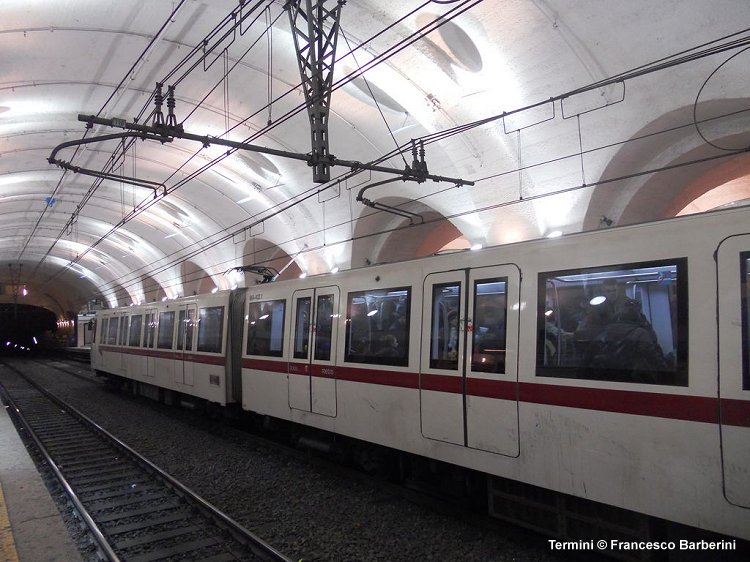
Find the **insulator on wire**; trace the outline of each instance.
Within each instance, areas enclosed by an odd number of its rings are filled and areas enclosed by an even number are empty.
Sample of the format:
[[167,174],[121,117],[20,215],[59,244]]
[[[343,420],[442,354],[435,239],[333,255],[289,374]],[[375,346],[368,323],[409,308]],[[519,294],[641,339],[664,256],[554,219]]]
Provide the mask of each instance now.
[[166,125],[170,127],[177,127],[176,117],[174,113],[175,105],[175,99],[174,94],[175,86],[169,86],[168,91],[167,102],[168,112]]
[[419,152],[420,158],[420,169],[424,174],[428,174],[428,170],[425,158],[425,154],[424,141],[420,141],[420,148]]
[[153,123],[152,121],[153,126],[164,126],[164,117],[161,109],[163,104],[164,99],[162,91],[162,84],[157,82],[156,87],[156,92],[154,96],[155,110],[154,109]]

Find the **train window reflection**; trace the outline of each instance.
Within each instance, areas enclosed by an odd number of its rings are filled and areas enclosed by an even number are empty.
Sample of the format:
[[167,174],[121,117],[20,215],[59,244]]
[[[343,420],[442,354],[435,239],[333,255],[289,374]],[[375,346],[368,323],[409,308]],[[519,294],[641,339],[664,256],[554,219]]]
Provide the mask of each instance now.
[[224,321],[224,306],[217,306],[215,307],[207,307],[199,309],[197,351],[201,352],[218,353],[222,353]]
[[160,312],[159,315],[157,341],[157,347],[163,349],[171,349],[173,346],[174,333],[175,313],[174,311],[169,311],[167,312]]
[[681,259],[569,271],[539,273],[538,339],[537,344],[537,375],[654,384],[687,385],[687,260]]
[[177,350],[184,350],[185,338],[185,332],[184,328],[186,323],[186,309],[179,310],[178,321],[178,327]]
[[334,295],[331,294],[318,296],[316,304],[315,346],[314,359],[328,361],[331,357],[331,343],[333,324],[334,312],[333,308],[334,304]]
[[283,352],[284,325],[286,300],[274,300],[272,301],[250,302],[248,313],[248,335],[246,351],[248,355],[253,355],[281,357]]
[[750,390],[750,252],[745,252],[741,254],[741,299],[742,321],[742,354],[743,376],[743,390]]
[[146,332],[144,336],[144,347],[152,348],[155,340],[155,331],[156,325],[154,312],[149,312],[146,316]]
[[107,335],[107,340],[106,344],[115,345],[117,341],[118,319],[114,317],[110,318]]
[[404,366],[408,365],[410,300],[411,288],[375,289],[348,294],[347,302],[346,343],[345,360],[349,362]]
[[122,346],[127,345],[128,329],[128,323],[129,317],[124,316],[119,318],[119,328],[118,345]]
[[141,341],[142,325],[143,319],[142,315],[134,315],[131,319],[128,343],[129,346],[133,347],[137,347],[141,345]]
[[458,366],[459,328],[459,311],[461,295],[461,285],[456,283],[433,285],[432,304],[431,338],[430,347],[430,368],[456,370]]
[[101,321],[99,331],[100,329],[99,336],[99,341],[103,344],[107,344],[106,337],[108,332],[108,328],[109,318],[104,317]]
[[308,359],[309,342],[310,312],[312,299],[308,296],[297,300],[293,355],[297,359]]
[[507,278],[502,279],[480,280],[475,282],[474,295],[472,360],[471,367],[472,371],[479,372],[504,373],[505,369],[507,299],[506,294]]
[[178,350],[192,351],[193,347],[193,338],[195,322],[195,310],[192,306],[188,308],[184,308],[179,311],[178,324]]

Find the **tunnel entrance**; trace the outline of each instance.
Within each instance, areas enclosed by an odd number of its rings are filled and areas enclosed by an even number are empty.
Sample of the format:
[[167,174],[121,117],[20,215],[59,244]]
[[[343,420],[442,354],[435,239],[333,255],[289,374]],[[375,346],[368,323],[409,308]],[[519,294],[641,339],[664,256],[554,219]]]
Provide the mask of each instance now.
[[45,308],[25,304],[3,303],[0,306],[0,346],[3,351],[16,353],[27,349],[31,351],[47,349],[54,345],[57,328],[57,318],[53,312]]

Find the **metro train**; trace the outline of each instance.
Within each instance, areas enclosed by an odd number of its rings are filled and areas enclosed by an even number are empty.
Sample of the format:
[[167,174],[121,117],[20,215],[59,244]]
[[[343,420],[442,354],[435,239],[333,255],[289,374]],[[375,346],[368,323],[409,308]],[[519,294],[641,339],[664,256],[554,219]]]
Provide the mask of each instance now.
[[[576,535],[575,521],[604,518],[600,509],[571,507],[581,500],[597,506],[748,540],[750,529],[750,208],[736,208],[667,220],[523,242],[317,276],[98,312],[91,358],[94,371],[161,400],[202,400],[222,409],[233,408],[406,455],[487,475],[490,509],[500,517],[537,507],[557,522],[560,506],[568,506],[568,536]],[[547,502],[547,493],[567,499]]]

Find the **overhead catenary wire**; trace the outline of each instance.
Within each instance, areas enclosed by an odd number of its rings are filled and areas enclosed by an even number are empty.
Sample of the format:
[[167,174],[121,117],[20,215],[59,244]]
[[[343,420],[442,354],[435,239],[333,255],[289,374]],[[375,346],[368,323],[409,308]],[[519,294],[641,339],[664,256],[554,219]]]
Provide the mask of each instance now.
[[[553,196],[578,190],[597,185],[614,182],[644,174],[654,173],[673,168],[668,166],[625,177],[607,179],[597,182],[576,186],[559,191],[549,192],[525,198],[526,201],[535,200],[540,198]],[[686,127],[692,127],[692,123],[673,127],[659,131],[653,132],[615,143],[612,143],[585,151],[587,153],[605,149],[615,146],[637,141],[660,134],[667,133]],[[577,153],[572,154],[549,160],[524,166],[524,169],[528,169],[564,159],[574,157],[580,155]],[[491,205],[485,208],[480,208],[471,212],[482,212],[480,211],[521,203],[522,201],[514,201],[504,202],[497,205]],[[477,183],[507,174],[516,173],[518,169],[514,169],[477,179]],[[453,187],[428,194],[415,200],[419,200],[434,196],[442,192],[447,191]],[[183,259],[189,259],[195,255],[206,250],[209,246],[203,246],[190,255]],[[254,225],[273,217],[266,215],[264,218],[258,219],[246,228],[250,228]],[[716,119],[734,115],[742,112],[731,112],[733,113],[712,118]],[[175,264],[185,260],[178,258],[178,260],[165,267],[165,269],[171,267]],[[692,161],[685,164],[677,165],[679,166],[697,163]],[[217,244],[223,242],[223,238],[214,242]],[[709,161],[714,158],[696,161],[698,162]],[[279,213],[287,209],[287,207],[280,209]],[[236,235],[240,231],[235,231],[232,235]],[[334,228],[341,225],[331,225]],[[339,177],[335,182],[342,180]],[[282,244],[290,242],[288,241],[279,243]],[[379,232],[372,235],[380,234],[383,232]],[[310,236],[309,232],[306,236]]]
[[[685,162],[678,163],[606,179],[586,184],[576,185],[545,193],[526,196],[522,199],[514,199],[464,211],[454,213],[427,220],[416,224],[410,223],[404,224],[374,232],[353,236],[349,239],[337,242],[339,244],[352,242],[356,240],[404,230],[447,220],[456,219],[468,215],[530,202],[548,197],[561,195],[601,185],[611,184],[633,178],[665,171],[727,158],[733,156],[750,152],[750,148],[714,155]],[[171,264],[155,271],[156,275],[172,268],[175,264]],[[309,252],[321,249],[325,246],[321,244],[313,248],[308,248],[304,251]],[[178,286],[184,282],[178,278],[172,286]],[[187,260],[180,260],[177,264],[181,263]],[[232,239],[228,235],[225,240]],[[133,285],[124,285],[125,288]],[[211,276],[203,276],[202,279]]]
[[[68,266],[72,265],[78,261],[91,249],[100,243],[101,241],[154,204],[156,201],[150,201],[136,209],[125,217],[97,241],[68,264]],[[234,149],[220,157],[215,159],[187,176],[168,189],[165,196],[182,186],[234,152]],[[446,23],[449,19],[445,15],[440,18],[425,26],[413,34],[408,38],[408,42],[402,41],[399,43],[400,47],[398,50],[390,52],[387,56],[389,57],[398,52],[416,40],[422,37],[426,29],[437,22],[437,27]],[[305,104],[300,104],[297,108],[289,112],[280,119],[273,123],[274,128],[305,109]],[[484,0],[464,0],[461,5],[453,10],[459,10],[456,14],[462,13],[477,4]],[[338,82],[333,88],[340,88],[365,70],[360,69],[356,72],[351,74]],[[266,127],[244,141],[248,142],[266,133],[270,128]],[[174,175],[180,171],[185,164],[182,165],[168,177],[164,182],[165,183],[171,179]],[[375,58],[379,60],[378,65],[386,60],[384,53]],[[235,124],[235,128],[247,121],[250,117]],[[369,41],[385,32],[381,31],[369,39]],[[365,46],[366,42],[354,48],[356,50]],[[280,97],[290,94],[294,89],[287,92]],[[198,153],[197,151],[188,161],[195,157]],[[55,278],[54,276],[45,281],[48,282]],[[415,13],[416,9],[409,13]],[[193,68],[198,66],[194,63]]]
[[[472,127],[477,126],[475,121],[475,123],[470,124],[462,126],[463,130],[459,132],[461,132],[464,130],[468,130],[468,127]],[[454,129],[448,134],[458,134],[458,129]],[[437,139],[429,139],[429,137],[422,137],[428,141],[432,140],[433,143]],[[488,120],[483,120],[482,123],[486,123],[490,121],[487,119]],[[548,103],[548,100],[544,100],[546,101],[541,103]],[[582,91],[584,90],[578,90],[578,92]],[[507,115],[508,113],[504,114]],[[653,71],[655,70],[650,70]],[[494,118],[489,118],[492,119]]]
[[[505,201],[447,215],[423,221],[426,225],[444,220],[456,219],[469,214],[522,204],[544,198],[570,193],[597,186],[611,184],[642,176],[660,172],[713,161],[747,152],[747,150],[740,150],[732,153],[725,153],[664,166],[634,173],[600,180],[592,183],[576,185],[545,193],[530,195],[520,198]],[[355,240],[402,230],[422,225],[414,224],[402,225],[352,237],[339,243],[351,242]],[[176,265],[205,251],[206,247],[197,248],[189,257],[179,259],[153,270],[155,274],[163,273]],[[680,129],[692,127],[692,123],[683,125],[643,135],[636,140],[640,140]],[[630,139],[587,150],[587,153],[633,142],[634,141]],[[289,244],[320,232],[309,232],[294,239],[279,242],[278,245]],[[427,194],[413,201],[419,201],[454,188],[450,188]],[[248,228],[274,217],[272,215],[256,219]],[[236,235],[240,231],[235,231],[215,243],[221,243]],[[225,266],[230,262],[224,262],[211,266],[220,268]],[[579,155],[575,153],[554,160],[575,157]],[[133,285],[127,281],[123,281],[124,289]],[[502,174],[515,174],[518,170],[509,170]],[[527,166],[532,167],[546,164],[548,161]],[[372,212],[359,218],[365,218],[378,213]],[[306,250],[308,252],[320,249],[320,247],[313,247]],[[346,223],[331,225],[331,228],[337,228]],[[181,284],[181,280],[175,279],[175,285]],[[485,181],[492,178],[488,177],[478,181]],[[134,283],[141,282],[139,277]],[[723,118],[722,115],[713,119]],[[278,209],[282,212],[287,209]]]
[[[161,26],[128,70],[123,76],[118,84],[102,105],[97,113],[97,116],[101,114],[126,81],[132,74],[140,62],[144,60],[155,44],[165,31],[173,19],[185,2],[185,0],[180,0],[178,4],[174,7],[168,18],[163,22]],[[26,241],[20,251],[17,259],[20,260],[28,247],[47,211],[49,207],[44,207],[39,218],[30,233]],[[66,175],[67,170],[64,170],[52,193],[49,197],[53,199],[57,195],[61,188]],[[61,233],[52,244],[53,247],[62,237],[67,227],[76,219],[73,216],[70,222],[64,226]],[[41,264],[51,252],[51,248],[40,260],[34,270],[33,274],[35,274]],[[74,153],[73,158],[78,154],[78,147]],[[84,137],[89,133],[86,130]]]

